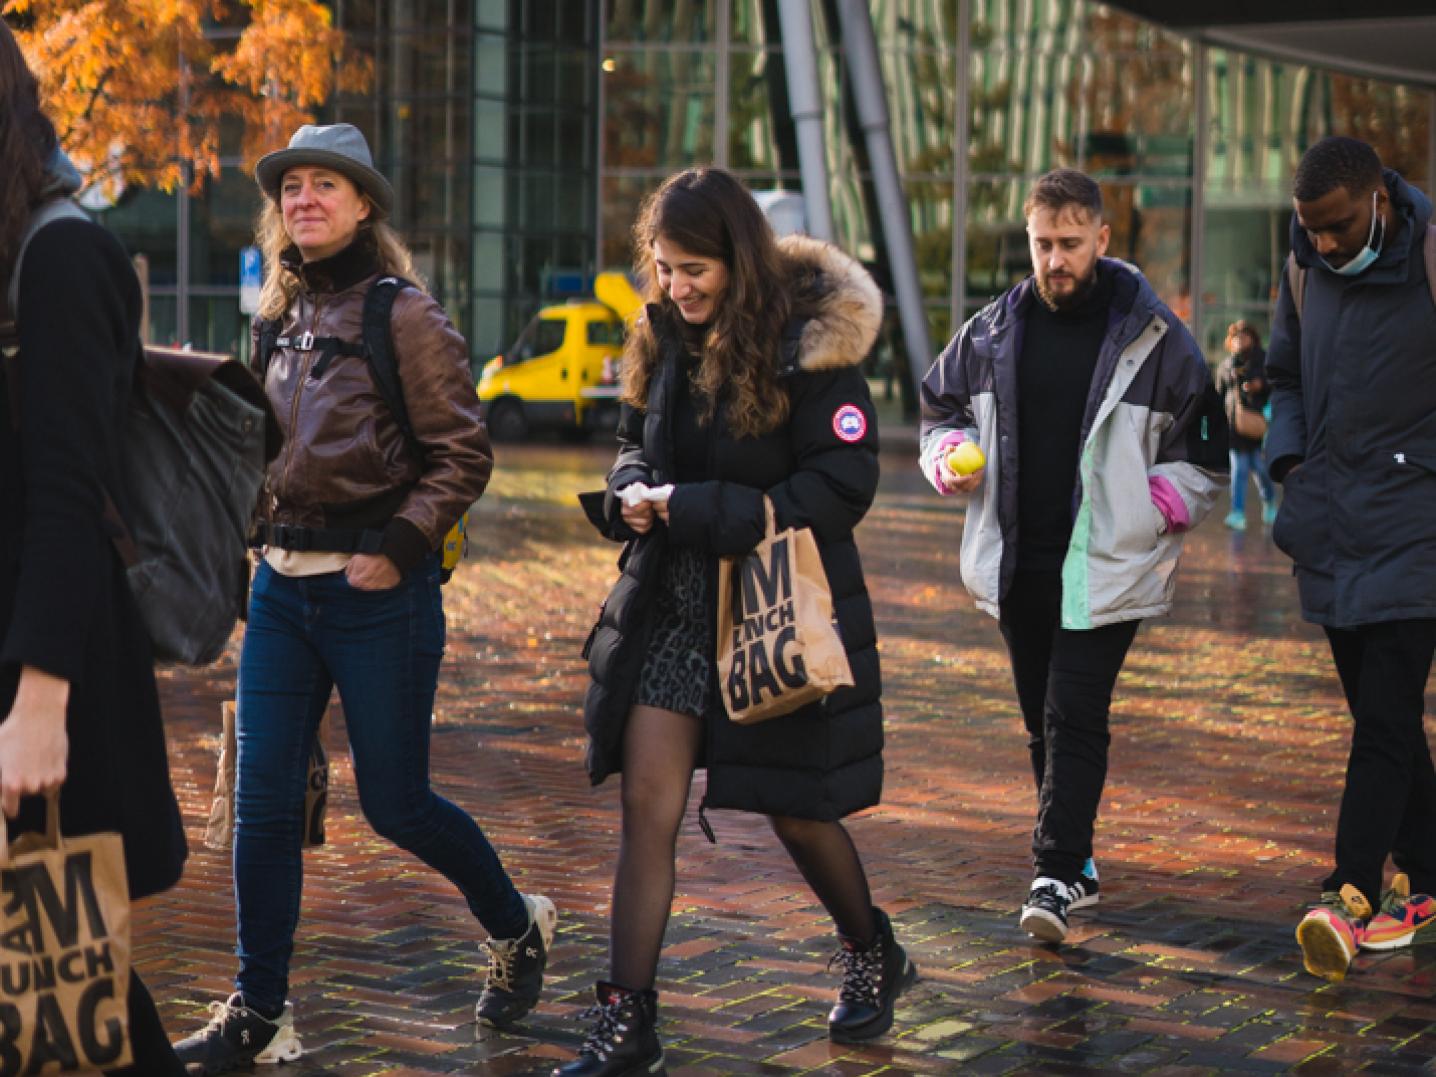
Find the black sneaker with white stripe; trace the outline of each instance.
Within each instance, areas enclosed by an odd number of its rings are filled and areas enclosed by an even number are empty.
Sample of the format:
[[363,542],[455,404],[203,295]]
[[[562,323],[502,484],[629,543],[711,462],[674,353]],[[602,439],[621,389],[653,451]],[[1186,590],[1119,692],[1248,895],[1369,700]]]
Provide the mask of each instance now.
[[1088,858],[1078,879],[1071,884],[1072,898],[1069,907],[1069,912],[1094,906],[1098,903],[1100,886],[1094,859]]
[[1038,877],[1032,884],[1030,892],[1021,912],[1020,925],[1022,929],[1035,938],[1045,942],[1059,943],[1064,941],[1068,930],[1068,913],[1073,903],[1073,890],[1069,885],[1049,877]]

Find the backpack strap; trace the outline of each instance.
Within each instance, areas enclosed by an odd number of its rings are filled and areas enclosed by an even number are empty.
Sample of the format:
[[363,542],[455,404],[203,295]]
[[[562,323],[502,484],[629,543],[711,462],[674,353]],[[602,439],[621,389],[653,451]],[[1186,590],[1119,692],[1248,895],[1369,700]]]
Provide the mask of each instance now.
[[1434,303],[1436,303],[1436,223],[1428,223],[1423,246],[1423,252],[1428,286],[1430,290]]
[[[1434,303],[1436,303],[1436,223],[1428,223],[1423,244],[1423,256],[1428,286]],[[1306,269],[1297,265],[1293,255],[1289,253],[1286,264],[1287,280],[1298,318],[1301,318],[1306,278]]]
[[76,219],[90,221],[90,217],[68,196],[52,199],[38,207],[31,216],[22,237],[11,271],[4,304],[0,308],[0,371],[7,379],[7,391],[13,428],[18,430],[20,426],[20,368],[17,360],[19,348],[18,310],[21,272],[24,256],[35,235],[48,224],[63,219]]
[[370,365],[376,386],[410,447],[422,460],[425,454],[411,424],[404,397],[392,340],[391,322],[393,305],[400,291],[414,286],[411,282],[396,276],[382,276],[372,285],[366,295],[363,308],[361,338],[364,355]]
[[1297,264],[1293,254],[1289,253],[1286,262],[1286,268],[1287,282],[1299,322],[1302,315],[1306,277],[1306,270]]
[[259,332],[256,352],[251,358],[250,365],[262,385],[265,380],[268,366],[274,352],[280,344],[280,319],[262,318],[256,320]]
[[23,259],[30,243],[38,232],[47,225],[62,219],[74,219],[88,221],[92,219],[69,197],[59,197],[51,200],[38,207],[31,216],[22,237],[11,273],[6,298],[7,320],[14,323],[19,300],[19,284]]

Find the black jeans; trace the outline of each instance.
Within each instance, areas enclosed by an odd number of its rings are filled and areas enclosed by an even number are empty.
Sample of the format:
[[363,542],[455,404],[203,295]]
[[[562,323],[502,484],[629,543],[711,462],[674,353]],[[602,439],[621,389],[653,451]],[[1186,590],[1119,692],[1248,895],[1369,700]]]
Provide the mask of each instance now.
[[1436,648],[1436,619],[1385,622],[1348,629],[1326,629],[1340,680],[1355,723],[1337,827],[1335,870],[1323,884],[1323,890],[1337,890],[1346,882],[1358,887],[1375,908],[1382,890],[1382,871],[1389,852],[1399,870],[1408,873],[1414,892],[1436,893],[1436,775],[1423,724],[1425,688]]
[[1039,797],[1038,816],[1032,839],[1035,873],[1073,883],[1092,852],[1093,829],[1106,775],[1109,740],[1108,721],[1113,687],[1140,622],[1130,621],[1079,632],[1060,628],[1061,580],[1059,571],[1018,573],[1001,605],[1000,629],[1007,644]]

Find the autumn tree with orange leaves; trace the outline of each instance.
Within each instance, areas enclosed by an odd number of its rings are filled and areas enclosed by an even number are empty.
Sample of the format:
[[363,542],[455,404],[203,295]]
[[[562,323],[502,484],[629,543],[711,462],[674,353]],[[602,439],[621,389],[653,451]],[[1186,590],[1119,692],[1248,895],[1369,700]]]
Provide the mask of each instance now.
[[[91,168],[90,182],[113,177],[170,191],[190,174],[196,187],[218,174],[222,131],[237,133],[247,165],[282,141],[336,90],[366,89],[373,70],[367,60],[347,55],[344,34],[333,27],[330,9],[314,0],[1,0],[3,12],[41,84],[46,111],[56,125],[63,147],[78,164]],[[226,152],[234,152],[232,135],[226,138]]]

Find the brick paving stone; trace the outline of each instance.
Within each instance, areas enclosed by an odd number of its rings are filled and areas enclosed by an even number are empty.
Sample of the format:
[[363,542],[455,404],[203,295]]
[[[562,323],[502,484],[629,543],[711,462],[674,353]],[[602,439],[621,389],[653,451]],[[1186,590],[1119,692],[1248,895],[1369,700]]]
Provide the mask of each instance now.
[[[929,496],[908,457],[888,457],[877,504],[858,532],[881,640],[887,725],[885,802],[851,821],[879,903],[888,910],[923,979],[900,1003],[893,1032],[870,1046],[831,1045],[824,1019],[836,991],[831,927],[761,819],[714,811],[716,847],[696,827],[701,774],[679,840],[677,893],[660,975],[662,1027],[672,1075],[1145,1074],[1431,1072],[1436,1037],[1436,937],[1402,953],[1360,956],[1346,983],[1329,986],[1302,973],[1292,929],[1327,868],[1350,728],[1322,636],[1299,620],[1289,566],[1258,528],[1233,536],[1210,521],[1191,536],[1172,617],[1142,627],[1115,694],[1110,778],[1095,839],[1103,886],[1099,907],[1075,914],[1069,947],[1035,946],[1015,925],[1028,880],[1034,795],[1010,675],[994,622],[975,611],[956,578],[961,506]],[[432,761],[436,789],[476,815],[523,889],[550,894],[561,914],[544,1002],[513,1034],[475,1029],[472,1008],[485,971],[481,931],[449,884],[369,832],[357,802],[339,705],[325,734],[332,759],[328,846],[306,853],[306,889],[291,988],[307,1058],[273,1076],[545,1075],[579,1045],[594,981],[606,972],[608,901],[617,841],[617,781],[592,789],[582,769],[581,703],[587,676],[578,652],[613,574],[617,548],[596,539],[575,505],[575,491],[597,486],[610,460],[605,450],[506,446],[491,488],[475,515],[471,554],[444,593],[450,633],[435,710]],[[182,885],[136,909],[136,960],[176,1036],[203,1020],[204,1004],[228,993],[235,966],[229,856],[200,845],[212,784],[220,701],[233,695],[235,645],[214,668],[160,673],[173,768],[194,850]]]

